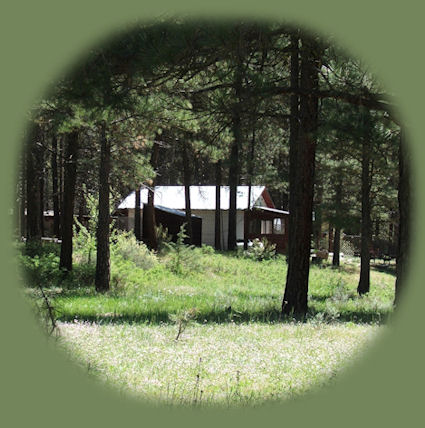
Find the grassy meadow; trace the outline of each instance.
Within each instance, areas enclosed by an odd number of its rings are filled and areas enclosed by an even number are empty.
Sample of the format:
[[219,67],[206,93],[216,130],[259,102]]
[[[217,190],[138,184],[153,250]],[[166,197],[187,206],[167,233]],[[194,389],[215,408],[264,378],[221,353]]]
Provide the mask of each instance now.
[[287,268],[285,259],[279,256],[260,261],[243,253],[219,253],[210,248],[170,248],[156,256],[127,236],[119,236],[111,248],[111,290],[104,295],[94,291],[94,261],[86,248],[76,246],[74,270],[68,276],[59,271],[56,249],[47,246],[39,256],[20,256],[26,285],[24,292],[37,307],[43,307],[42,290],[48,298],[58,324],[59,346],[79,362],[88,372],[128,393],[157,404],[182,405],[258,405],[267,400],[278,400],[296,397],[312,388],[331,382],[347,363],[369,345],[391,314],[394,295],[394,265],[385,266],[378,263],[371,271],[371,293],[360,298],[356,293],[359,270],[359,259],[347,260],[337,269],[327,264],[310,267],[309,312],[305,322],[279,318]]

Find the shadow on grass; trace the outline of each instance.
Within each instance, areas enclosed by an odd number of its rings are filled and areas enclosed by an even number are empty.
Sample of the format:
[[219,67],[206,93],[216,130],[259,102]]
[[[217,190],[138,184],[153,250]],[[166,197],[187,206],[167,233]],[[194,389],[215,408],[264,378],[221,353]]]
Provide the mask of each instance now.
[[[306,317],[302,320],[289,317],[282,318],[280,308],[266,310],[245,312],[240,312],[227,309],[219,310],[216,309],[198,314],[194,320],[199,323],[217,323],[222,324],[231,323],[238,324],[250,322],[273,323],[280,322],[284,323],[303,322],[307,322],[316,319],[321,322],[327,323],[336,322],[351,322],[359,324],[385,324],[392,312],[384,311],[361,310],[353,311],[346,311],[341,313],[337,316],[310,308]],[[125,323],[134,324],[173,324],[169,317],[170,313],[166,311],[154,311],[156,312],[130,313],[115,313],[93,314],[76,313],[58,314],[57,320],[65,322],[73,322],[74,320],[98,323],[99,324],[121,324]]]
[[376,264],[376,263],[371,265],[372,270],[378,271],[379,272],[386,273],[395,277],[396,275],[396,265],[394,264]]

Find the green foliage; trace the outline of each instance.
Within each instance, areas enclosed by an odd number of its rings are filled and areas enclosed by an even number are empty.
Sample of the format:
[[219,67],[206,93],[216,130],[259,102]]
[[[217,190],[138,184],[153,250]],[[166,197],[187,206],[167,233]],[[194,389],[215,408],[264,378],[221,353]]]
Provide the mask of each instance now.
[[215,249],[211,246],[203,244],[202,243],[201,250],[202,254],[209,255],[214,255],[215,253]]
[[169,319],[178,326],[178,331],[175,339],[176,342],[189,324],[189,323],[195,319],[198,313],[197,309],[196,308],[192,308],[188,310],[179,311],[178,313],[172,314],[169,315]]
[[134,232],[120,231],[114,231],[113,240],[111,246],[111,257],[113,262],[117,257],[132,263],[137,267],[145,270],[153,268],[157,263],[157,258],[155,254],[149,250],[145,244],[141,242],[138,242],[133,233]]
[[[86,203],[88,211],[88,228],[79,222],[76,216],[74,218],[74,235],[73,240],[74,252],[80,260],[85,260],[86,263],[90,264],[95,262],[96,244],[96,231],[98,216],[98,203],[97,198],[93,195],[87,193],[86,199]],[[85,187],[83,184],[83,189],[85,192]]]
[[[94,291],[94,266],[76,263],[72,272],[52,284],[44,283],[53,293],[53,305],[61,307],[60,320],[82,319],[90,321],[112,321],[116,320],[134,322],[169,322],[171,314],[180,314],[191,308],[198,308],[198,322],[233,322],[237,323],[251,321],[270,322],[279,320],[283,294],[282,283],[287,273],[287,267],[283,258],[277,257],[267,262],[259,263],[255,260],[230,254],[203,254],[201,249],[195,248],[191,250],[198,268],[183,275],[170,270],[168,254],[158,257],[155,266],[147,270],[138,267],[131,261],[119,256],[112,256],[111,267],[111,291],[105,295],[97,295]],[[322,316],[324,322],[344,322],[381,323],[391,314],[394,300],[394,276],[390,273],[380,272],[372,267],[371,278],[371,290],[368,296],[360,298],[356,292],[358,282],[359,266],[355,263],[343,263],[339,269],[311,267],[310,272],[308,319]],[[35,284],[27,282],[28,286],[34,288]]]
[[25,283],[29,286],[41,286],[43,287],[55,285],[59,282],[62,276],[62,273],[59,268],[59,257],[54,253],[46,253],[48,254],[36,255],[32,257],[28,255],[24,254],[18,256],[18,260]]
[[168,228],[164,227],[161,223],[160,225],[156,227],[156,235],[157,239],[158,253],[162,252],[167,248],[167,244],[171,242],[172,238],[170,234],[168,232]]
[[60,245],[54,242],[38,240],[32,240],[25,243],[19,243],[15,246],[19,253],[32,257],[37,256],[41,257],[45,256],[49,254],[54,254],[59,256],[60,252]]
[[167,266],[173,274],[184,275],[199,268],[199,264],[197,262],[196,252],[194,252],[194,246],[185,244],[185,239],[189,237],[185,232],[185,224],[183,224],[178,233],[176,242],[172,242],[164,243],[167,250]]
[[74,234],[73,241],[74,257],[77,257],[78,261],[83,261],[89,264],[95,263],[96,247],[96,238],[95,233],[93,229],[89,229],[80,223],[76,217],[74,219],[76,226],[74,224]]
[[252,245],[244,252],[244,256],[250,259],[260,261],[269,260],[273,259],[276,255],[276,245],[271,243],[265,238],[261,239],[256,238],[252,241]]

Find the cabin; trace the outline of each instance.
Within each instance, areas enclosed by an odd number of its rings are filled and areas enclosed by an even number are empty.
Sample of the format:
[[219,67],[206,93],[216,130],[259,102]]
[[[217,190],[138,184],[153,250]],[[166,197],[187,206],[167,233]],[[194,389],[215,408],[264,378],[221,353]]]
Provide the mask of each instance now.
[[[156,227],[161,225],[168,230],[167,231],[173,242],[177,242],[177,236],[183,224],[186,223],[186,215],[184,211],[179,210],[158,205],[154,205]],[[116,218],[115,223],[115,227],[122,230],[134,230],[134,207],[130,209],[119,209],[114,213]],[[192,244],[198,246],[202,246],[202,218],[193,214],[191,215],[192,223]],[[146,203],[141,208],[141,218],[140,235],[144,240],[145,236],[145,230],[143,224],[143,212],[145,211]]]
[[[287,246],[287,236],[289,213],[275,208],[274,204],[265,186],[252,186],[249,192],[249,186],[237,186],[237,198],[236,235],[238,243],[242,244],[244,240],[251,241],[256,238],[265,238],[270,242],[274,243],[278,252],[285,253]],[[194,234],[194,243],[214,246],[215,236],[216,186],[190,186],[190,197]],[[154,202],[157,224],[161,224],[174,234],[184,220],[185,200],[185,191],[184,186],[155,186],[154,191]],[[134,230],[135,194],[133,190],[119,205],[115,213],[118,218],[117,227],[126,230]],[[221,239],[222,248],[227,248],[229,199],[229,186],[220,186],[220,205]],[[140,193],[143,217],[143,205],[147,203],[148,195],[148,188],[141,188]],[[141,226],[141,236],[143,236],[143,220]]]

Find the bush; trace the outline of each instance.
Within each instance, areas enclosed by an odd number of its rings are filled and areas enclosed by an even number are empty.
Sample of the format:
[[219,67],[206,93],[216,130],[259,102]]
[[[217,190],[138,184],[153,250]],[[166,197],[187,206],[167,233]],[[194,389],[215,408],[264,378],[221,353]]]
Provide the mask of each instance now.
[[145,270],[153,268],[157,263],[157,258],[154,252],[151,252],[144,243],[138,242],[132,232],[117,231],[114,232],[111,247],[111,258],[121,258],[132,262],[136,266]]
[[183,242],[188,236],[185,232],[185,224],[183,224],[180,229],[179,233],[177,235],[177,241],[175,242],[164,243],[167,250],[167,262],[166,260],[167,267],[170,271],[178,275],[186,274],[188,272],[196,270],[200,268],[199,259],[199,254],[193,245],[187,245]]
[[25,243],[21,242],[16,244],[16,247],[21,254],[31,257],[37,256],[41,257],[45,256],[49,254],[54,254],[59,256],[60,252],[60,246],[58,243],[47,241],[38,240],[34,241],[29,241]]
[[168,233],[168,229],[161,224],[156,228],[157,241],[158,253],[160,253],[167,249],[166,245],[171,242],[172,238],[170,234]]
[[211,246],[203,244],[202,243],[201,250],[202,254],[208,255],[212,255],[215,254],[215,249]]
[[82,287],[80,286],[90,287],[94,286],[95,280],[96,267],[94,264],[84,263],[79,264],[75,264],[72,271],[67,274],[65,278],[64,284],[69,288]]
[[79,222],[75,216],[75,220],[77,227],[74,225],[73,247],[74,257],[76,261],[80,262],[84,260],[88,265],[94,262],[96,257],[96,243],[95,230],[94,228],[90,229],[87,228]]
[[245,257],[251,259],[259,261],[268,260],[275,258],[276,254],[276,245],[269,242],[264,237],[261,241],[257,238],[252,241],[252,245],[248,249],[248,250],[243,253]]
[[37,255],[33,257],[26,255],[18,255],[18,262],[22,272],[25,284],[32,287],[36,286],[49,287],[57,285],[61,278],[62,274],[61,270],[59,268],[59,257],[53,253],[49,253],[41,256]]

